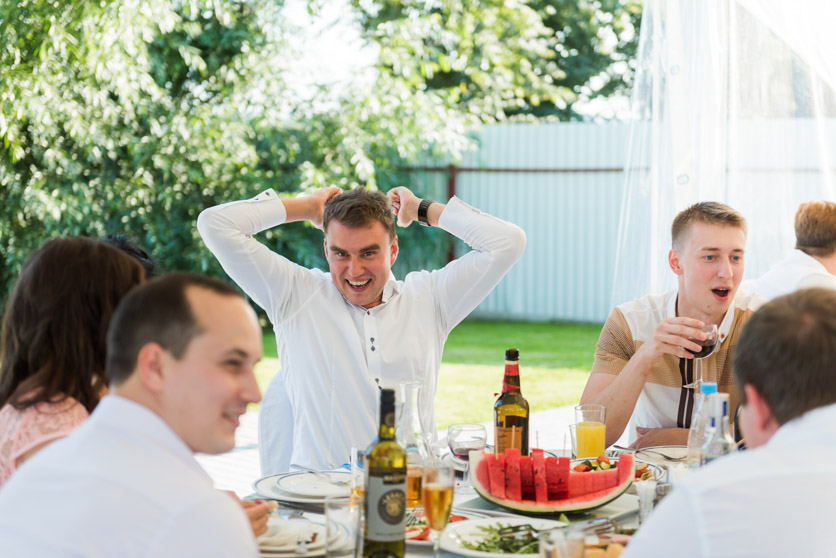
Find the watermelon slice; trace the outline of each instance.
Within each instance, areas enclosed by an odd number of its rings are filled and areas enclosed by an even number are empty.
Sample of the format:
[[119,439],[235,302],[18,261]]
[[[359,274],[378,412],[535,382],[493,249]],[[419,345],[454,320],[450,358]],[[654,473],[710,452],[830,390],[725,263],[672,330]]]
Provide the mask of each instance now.
[[546,473],[546,463],[544,455],[542,451],[533,450],[531,460],[534,482],[535,501],[540,502],[546,502],[548,499],[548,489]]
[[[508,481],[515,468],[519,469],[520,457],[512,453],[509,470],[505,471],[506,454],[497,456],[487,453],[472,453],[471,466],[476,473],[472,480],[474,487],[481,497],[507,508],[528,513],[557,513],[592,509],[603,505],[622,495],[632,483],[634,476],[634,465],[633,456],[629,454],[621,454],[617,468],[608,470],[579,473],[569,470],[569,458],[545,458],[544,473],[539,464],[543,454],[532,450],[531,463],[535,486],[535,497],[513,497],[510,493],[505,491],[506,485],[513,490],[514,480]],[[542,488],[538,499],[537,479],[545,476],[547,499],[542,500]],[[502,464],[503,477],[501,483],[498,479],[500,463]],[[499,487],[505,492],[503,496],[498,495]],[[489,479],[489,486],[483,481]],[[499,483],[498,488],[493,485]]]
[[[506,493],[505,488],[505,454],[490,454],[494,455],[493,459],[489,459],[488,463],[490,483],[490,493],[497,498],[505,498]],[[478,470],[475,463],[471,463],[470,466]]]
[[519,450],[515,448],[507,448],[505,451],[505,463],[506,475],[505,479],[506,483],[505,492],[506,498],[517,500],[522,500],[520,470],[520,457]]
[[532,466],[533,453],[532,456],[523,456],[519,458],[520,466],[520,474],[522,497],[524,499],[534,499],[535,495],[535,484]]

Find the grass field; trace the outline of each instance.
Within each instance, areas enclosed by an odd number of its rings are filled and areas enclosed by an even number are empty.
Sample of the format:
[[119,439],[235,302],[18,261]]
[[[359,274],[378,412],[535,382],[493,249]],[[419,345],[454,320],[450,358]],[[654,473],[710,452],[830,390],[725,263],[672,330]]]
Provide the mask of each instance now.
[[[500,390],[504,369],[504,351],[507,346],[520,349],[520,370],[522,391],[529,402],[532,411],[544,410],[577,402],[584,387],[593,361],[595,345],[602,326],[581,324],[508,322],[468,320],[456,327],[446,343],[436,396],[436,426],[441,429],[455,422],[482,422],[491,420],[495,393]],[[256,372],[262,391],[279,367],[273,333],[268,330],[264,336],[264,357]]]

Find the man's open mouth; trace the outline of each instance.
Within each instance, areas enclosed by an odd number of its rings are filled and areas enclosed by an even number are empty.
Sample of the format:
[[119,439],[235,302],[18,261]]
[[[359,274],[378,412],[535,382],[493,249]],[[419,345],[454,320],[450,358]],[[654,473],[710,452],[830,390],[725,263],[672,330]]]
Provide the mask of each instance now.
[[363,281],[358,281],[346,280],[349,285],[353,288],[358,289],[360,289],[364,287],[370,283],[371,279],[370,278]]
[[712,292],[717,296],[721,298],[723,298],[727,297],[730,291],[729,289],[712,289]]

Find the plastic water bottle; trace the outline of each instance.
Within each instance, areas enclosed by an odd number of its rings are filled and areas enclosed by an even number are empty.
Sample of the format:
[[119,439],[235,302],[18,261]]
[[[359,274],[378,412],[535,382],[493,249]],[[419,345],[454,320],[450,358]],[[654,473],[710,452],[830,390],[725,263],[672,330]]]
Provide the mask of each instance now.
[[701,451],[702,455],[702,465],[706,465],[713,460],[735,451],[736,445],[730,432],[729,417],[729,398],[728,394],[718,394],[711,395],[709,400],[712,411],[711,423],[712,423],[711,433],[704,443]]
[[711,413],[708,403],[709,396],[717,393],[717,384],[714,382],[702,382],[700,386],[700,392],[698,396],[696,411],[692,418],[688,439],[687,452],[687,464],[689,468],[694,469],[700,467],[702,460],[701,449],[707,437],[707,431],[710,426],[710,417]]

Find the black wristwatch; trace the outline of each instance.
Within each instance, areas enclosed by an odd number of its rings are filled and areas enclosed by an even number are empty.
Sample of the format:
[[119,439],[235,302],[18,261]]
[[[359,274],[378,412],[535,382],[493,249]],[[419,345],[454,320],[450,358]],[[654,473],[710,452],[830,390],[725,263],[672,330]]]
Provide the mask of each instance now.
[[428,222],[428,207],[434,202],[424,199],[420,203],[418,210],[418,221],[420,225],[425,226],[430,226]]

